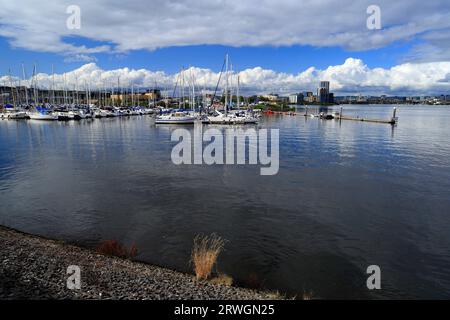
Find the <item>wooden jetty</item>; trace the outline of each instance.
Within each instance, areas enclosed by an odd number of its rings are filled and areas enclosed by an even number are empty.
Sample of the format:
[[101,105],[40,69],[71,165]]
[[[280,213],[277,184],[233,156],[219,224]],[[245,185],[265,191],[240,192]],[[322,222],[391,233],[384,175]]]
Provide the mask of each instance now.
[[[391,118],[387,120],[379,119],[375,119],[360,117],[354,117],[344,116],[343,113],[343,109],[341,106],[340,111],[341,112],[337,115],[333,115],[334,119],[339,120],[344,120],[359,121],[363,122],[380,123],[395,125],[398,121],[398,119],[396,116],[397,109],[395,106],[393,109],[393,113]],[[302,115],[306,117],[312,115],[316,117],[320,117],[320,115],[316,115],[312,113],[310,115],[308,112],[308,107],[305,107],[305,113]]]
[[343,116],[343,108],[341,107],[339,115],[335,117],[336,119],[341,120],[361,121],[365,122],[378,123],[382,123],[394,125],[398,122],[398,118],[396,117],[396,113],[397,109],[395,106],[393,109],[393,114],[391,118],[392,119],[386,120],[374,119],[359,117],[351,117]]

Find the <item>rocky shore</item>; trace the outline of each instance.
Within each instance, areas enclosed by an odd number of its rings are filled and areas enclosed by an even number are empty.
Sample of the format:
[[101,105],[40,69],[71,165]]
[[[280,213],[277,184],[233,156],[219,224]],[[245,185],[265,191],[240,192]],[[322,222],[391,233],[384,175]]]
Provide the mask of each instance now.
[[[23,233],[0,226],[0,299],[270,299],[275,297],[271,294],[235,287],[215,284],[205,281],[198,282],[191,275],[120,258],[101,255],[91,250]],[[67,273],[67,268],[72,265],[80,266],[81,289],[67,289],[67,279],[72,275]]]

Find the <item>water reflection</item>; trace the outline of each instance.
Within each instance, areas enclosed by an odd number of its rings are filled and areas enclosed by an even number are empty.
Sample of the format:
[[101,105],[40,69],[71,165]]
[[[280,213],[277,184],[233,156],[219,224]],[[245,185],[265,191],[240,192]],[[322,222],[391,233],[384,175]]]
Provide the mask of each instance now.
[[[449,109],[444,107],[400,106],[398,115],[400,119],[398,126],[350,121],[327,121],[301,116],[274,116],[263,118],[260,128],[280,128],[280,170],[277,176],[259,176],[259,168],[253,166],[203,165],[176,166],[171,163],[171,132],[177,127],[155,125],[150,118],[106,119],[70,122],[1,121],[0,126],[0,223],[26,231],[91,245],[103,239],[116,239],[127,244],[136,242],[140,252],[138,259],[184,271],[191,270],[188,262],[193,238],[196,234],[216,232],[229,240],[219,262],[219,270],[230,275],[240,284],[277,289],[294,294],[312,291],[316,296],[324,298],[391,297],[449,298],[450,277],[446,272],[450,266],[449,199],[450,180]],[[389,118],[393,106],[345,106],[345,113],[377,118]],[[382,270],[382,291],[369,293],[365,287],[366,269],[369,264],[379,264]]]

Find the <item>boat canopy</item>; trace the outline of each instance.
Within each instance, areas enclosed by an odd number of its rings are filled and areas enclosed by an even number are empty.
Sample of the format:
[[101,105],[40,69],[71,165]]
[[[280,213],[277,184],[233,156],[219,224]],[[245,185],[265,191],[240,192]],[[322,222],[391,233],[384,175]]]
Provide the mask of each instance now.
[[44,113],[49,110],[50,109],[48,109],[44,107],[42,107],[36,106],[35,108],[38,112],[43,113]]

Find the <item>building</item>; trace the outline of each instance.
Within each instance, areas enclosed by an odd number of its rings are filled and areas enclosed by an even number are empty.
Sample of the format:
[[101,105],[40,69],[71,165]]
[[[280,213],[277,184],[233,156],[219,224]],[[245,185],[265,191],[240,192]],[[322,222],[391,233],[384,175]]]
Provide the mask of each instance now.
[[312,103],[316,102],[316,98],[313,93],[314,92],[306,92],[304,96],[304,101],[309,102],[307,103]]
[[303,102],[304,97],[303,94],[299,93],[295,94],[293,94],[289,96],[289,103],[292,104],[302,104]]
[[330,82],[328,81],[321,81],[320,84],[319,88],[317,90],[317,102],[322,103],[334,103],[334,94],[330,93]]
[[319,88],[317,90],[317,101],[320,103],[328,103],[329,97],[329,82],[327,81],[321,81],[320,84]]
[[150,100],[154,100],[159,101],[161,98],[161,91],[158,89],[149,89],[151,90],[147,90],[144,95]]
[[275,102],[278,101],[279,97],[279,95],[278,94],[274,94],[273,93],[269,94],[263,95],[263,98],[268,100],[269,101]]
[[289,97],[287,96],[279,96],[277,102],[282,103],[289,103]]

